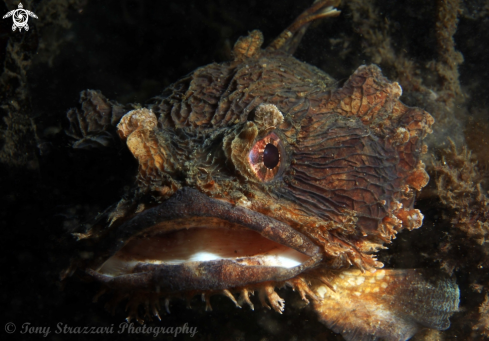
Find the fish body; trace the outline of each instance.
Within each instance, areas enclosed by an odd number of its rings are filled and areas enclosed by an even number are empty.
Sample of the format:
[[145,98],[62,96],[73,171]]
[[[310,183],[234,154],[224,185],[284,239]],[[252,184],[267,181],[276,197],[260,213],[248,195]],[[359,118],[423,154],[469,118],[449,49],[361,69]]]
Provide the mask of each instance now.
[[[284,311],[284,300],[274,291],[276,287],[289,286],[296,290],[304,300],[311,303],[323,323],[349,340],[406,340],[422,328],[447,329],[450,315],[458,309],[459,296],[457,284],[451,279],[432,275],[425,271],[384,269],[374,255],[401,230],[420,228],[424,216],[414,206],[415,194],[430,181],[420,156],[427,151],[422,139],[431,132],[433,117],[422,109],[408,107],[400,102],[401,86],[384,78],[377,65],[360,66],[342,86],[318,68],[299,61],[292,56],[308,26],[314,20],[339,14],[328,1],[317,1],[264,50],[262,33],[254,30],[235,44],[233,61],[201,67],[172,85],[148,106],[129,111],[92,90],[82,93],[82,110],[74,109],[69,114],[72,135],[83,135],[83,144],[107,142],[107,126],[116,125],[118,135],[140,164],[133,192],[99,217],[99,222],[89,229],[76,234],[80,245],[91,257],[74,260],[62,277],[78,272],[102,284],[103,292],[111,291],[113,305],[128,299],[129,319],[143,320],[159,314],[160,301],[168,308],[169,299],[201,296],[211,310],[210,296],[220,294],[227,296],[238,306],[245,304],[254,309],[249,293],[256,290],[262,304],[280,313]],[[145,305],[145,318],[140,315],[140,305]]]

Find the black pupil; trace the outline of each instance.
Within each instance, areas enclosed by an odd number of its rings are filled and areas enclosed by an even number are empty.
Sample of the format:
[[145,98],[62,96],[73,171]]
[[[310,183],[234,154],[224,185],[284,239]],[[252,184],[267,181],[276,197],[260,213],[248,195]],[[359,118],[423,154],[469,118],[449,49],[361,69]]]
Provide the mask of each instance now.
[[263,156],[263,160],[264,164],[267,168],[271,169],[275,168],[278,164],[280,159],[280,154],[278,148],[272,144],[267,144],[264,150]]

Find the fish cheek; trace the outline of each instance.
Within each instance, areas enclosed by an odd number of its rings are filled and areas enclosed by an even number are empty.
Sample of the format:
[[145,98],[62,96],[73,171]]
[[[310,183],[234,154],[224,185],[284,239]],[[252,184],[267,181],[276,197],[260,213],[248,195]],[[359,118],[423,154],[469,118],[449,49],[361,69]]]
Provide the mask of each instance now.
[[396,150],[388,143],[379,138],[357,118],[347,118],[333,113],[323,115],[320,120],[312,119],[302,121],[302,130],[293,151],[293,161],[290,168],[286,174],[288,178],[288,191],[303,207],[312,213],[326,220],[331,221],[342,222],[341,216],[354,212],[358,219],[358,225],[366,233],[376,230],[379,223],[386,214],[398,181],[396,166],[398,162],[398,156]]

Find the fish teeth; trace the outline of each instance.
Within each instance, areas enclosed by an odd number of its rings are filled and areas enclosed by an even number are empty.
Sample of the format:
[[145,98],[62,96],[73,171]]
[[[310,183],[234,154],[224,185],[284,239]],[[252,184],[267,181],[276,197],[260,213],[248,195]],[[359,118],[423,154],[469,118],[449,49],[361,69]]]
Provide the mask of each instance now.
[[[283,313],[285,305],[285,300],[280,297],[274,290],[274,286],[266,286],[262,288],[261,288],[259,292],[259,297],[261,304],[265,307],[269,309],[272,307],[275,311],[281,314]],[[265,298],[267,298],[271,305],[271,307],[267,304],[265,300]]]
[[[249,297],[250,292],[246,289],[243,289],[240,294],[238,301],[241,305],[244,302],[250,306],[251,310],[255,311],[254,310],[254,306]],[[253,291],[251,291],[252,296],[253,295]]]
[[238,303],[234,297],[229,290],[225,289],[222,292],[223,295],[227,297],[233,301],[234,304],[235,302],[236,307],[241,308],[242,308]]

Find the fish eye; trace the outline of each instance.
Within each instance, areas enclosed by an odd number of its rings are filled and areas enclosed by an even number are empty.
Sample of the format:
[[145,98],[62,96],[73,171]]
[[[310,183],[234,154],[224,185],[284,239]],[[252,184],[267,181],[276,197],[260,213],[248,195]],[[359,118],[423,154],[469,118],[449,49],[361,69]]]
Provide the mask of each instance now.
[[249,163],[253,172],[261,181],[266,182],[273,180],[280,175],[285,156],[285,151],[280,138],[274,133],[272,133],[257,141],[249,153]]
[[279,164],[280,160],[280,153],[277,147],[270,143],[266,145],[266,146],[263,153],[263,162],[265,167],[269,169],[273,169]]

